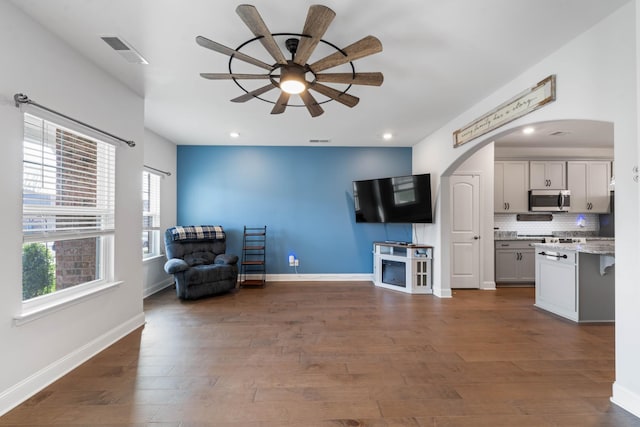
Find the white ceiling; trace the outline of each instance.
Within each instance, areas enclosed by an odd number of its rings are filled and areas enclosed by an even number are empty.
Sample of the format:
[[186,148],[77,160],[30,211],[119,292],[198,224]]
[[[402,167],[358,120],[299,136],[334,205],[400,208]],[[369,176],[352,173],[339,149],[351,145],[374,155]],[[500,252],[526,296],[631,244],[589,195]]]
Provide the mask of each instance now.
[[[614,143],[614,133],[613,124],[609,122],[586,120],[560,120],[536,123],[532,126],[523,126],[506,135],[496,139],[495,144],[498,148],[510,147],[529,148],[541,148],[578,147],[582,149],[601,148],[613,149]],[[533,133],[525,133],[521,130],[527,127],[532,128]]]
[[[310,139],[331,139],[330,145],[349,146],[411,146],[618,8],[629,0],[349,0],[328,0],[321,3],[336,11],[336,17],[323,38],[343,48],[369,34],[378,37],[383,45],[383,52],[354,62],[357,71],[382,71],[386,79],[381,87],[354,86],[348,92],[361,98],[353,110],[335,102],[324,103],[325,114],[312,119],[305,108],[288,108],[283,115],[270,115],[272,105],[256,99],[240,104],[228,101],[244,93],[231,81],[209,81],[200,77],[199,72],[228,72],[228,57],[198,46],[194,37],[201,35],[234,49],[254,36],[236,14],[237,0],[13,0],[15,4],[82,54],[145,98],[146,127],[179,144],[308,145]],[[301,33],[310,1],[255,0],[255,5],[272,33]],[[130,43],[149,61],[148,65],[129,64],[98,37],[115,34]],[[268,63],[274,62],[257,42],[243,51]],[[264,81],[248,81],[249,90],[263,85]],[[382,141],[383,132],[393,132],[392,142]],[[246,66],[240,72],[264,72],[256,67]],[[327,53],[319,48],[309,63]],[[230,131],[240,132],[240,139],[231,140]]]

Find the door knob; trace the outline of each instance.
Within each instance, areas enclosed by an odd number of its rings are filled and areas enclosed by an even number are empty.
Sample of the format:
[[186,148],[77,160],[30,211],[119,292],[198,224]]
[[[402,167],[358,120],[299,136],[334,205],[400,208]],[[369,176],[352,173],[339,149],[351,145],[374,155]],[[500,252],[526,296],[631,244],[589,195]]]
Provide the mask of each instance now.
[[480,239],[480,236],[474,236],[473,239],[476,240]]

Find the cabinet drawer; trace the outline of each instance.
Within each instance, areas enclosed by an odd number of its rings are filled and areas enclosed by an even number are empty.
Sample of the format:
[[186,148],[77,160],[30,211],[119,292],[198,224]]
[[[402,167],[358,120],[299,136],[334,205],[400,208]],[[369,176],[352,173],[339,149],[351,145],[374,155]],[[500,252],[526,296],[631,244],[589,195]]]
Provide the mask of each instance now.
[[509,249],[524,250],[528,249],[533,250],[533,246],[530,244],[535,242],[531,241],[494,241],[495,249]]

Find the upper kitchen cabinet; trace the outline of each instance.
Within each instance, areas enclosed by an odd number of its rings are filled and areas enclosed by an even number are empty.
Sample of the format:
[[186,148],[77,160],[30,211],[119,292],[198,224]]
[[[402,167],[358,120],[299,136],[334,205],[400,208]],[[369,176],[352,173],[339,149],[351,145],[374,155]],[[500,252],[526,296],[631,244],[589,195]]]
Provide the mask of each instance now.
[[494,164],[494,213],[523,213],[528,211],[529,164],[527,161],[496,161]]
[[530,189],[566,189],[566,163],[563,161],[530,161]]
[[571,196],[570,212],[583,213],[605,213],[609,212],[610,208],[609,185],[611,177],[611,163],[608,161],[569,161],[567,164],[568,188],[571,192]]

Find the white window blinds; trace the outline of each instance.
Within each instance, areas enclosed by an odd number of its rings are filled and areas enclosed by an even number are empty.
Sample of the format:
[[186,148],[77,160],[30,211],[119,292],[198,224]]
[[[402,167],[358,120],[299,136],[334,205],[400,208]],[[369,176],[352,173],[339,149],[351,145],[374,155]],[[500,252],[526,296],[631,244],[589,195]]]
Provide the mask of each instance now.
[[86,136],[30,114],[25,114],[24,121],[23,194],[23,229],[24,241],[51,241],[110,234],[114,233],[115,201],[115,146],[111,144]]
[[143,230],[159,230],[160,224],[160,181],[161,177],[158,175],[144,170],[143,175]]

